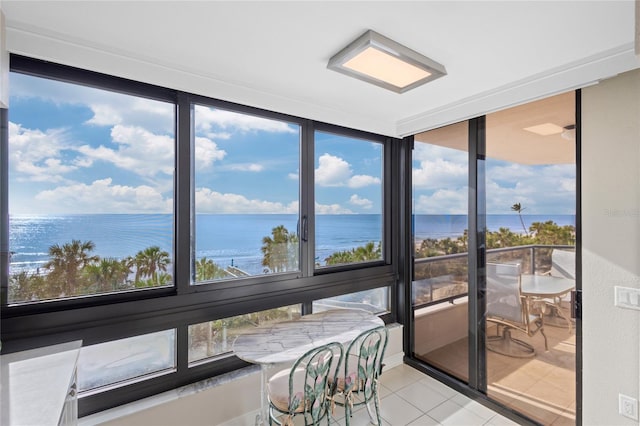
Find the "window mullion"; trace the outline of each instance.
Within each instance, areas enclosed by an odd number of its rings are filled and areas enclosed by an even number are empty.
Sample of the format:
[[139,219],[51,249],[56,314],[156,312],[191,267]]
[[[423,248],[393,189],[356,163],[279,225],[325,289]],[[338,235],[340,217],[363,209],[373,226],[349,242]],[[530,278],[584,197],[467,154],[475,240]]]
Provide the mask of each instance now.
[[300,234],[301,259],[300,268],[303,276],[312,276],[314,272],[315,246],[315,213],[314,204],[315,200],[314,185],[314,129],[313,124],[309,119],[303,123],[302,128],[300,155]]
[[174,267],[176,292],[181,293],[191,292],[193,258],[192,254],[193,246],[192,242],[194,209],[193,202],[194,198],[193,179],[193,134],[194,130],[193,123],[193,107],[187,95],[179,92],[176,110],[176,162],[174,206],[175,214],[175,232],[174,237],[175,263]]
[[10,256],[9,245],[9,220],[8,197],[8,169],[9,165],[8,154],[8,110],[3,107],[0,111],[0,299],[4,306],[8,300],[8,281]]

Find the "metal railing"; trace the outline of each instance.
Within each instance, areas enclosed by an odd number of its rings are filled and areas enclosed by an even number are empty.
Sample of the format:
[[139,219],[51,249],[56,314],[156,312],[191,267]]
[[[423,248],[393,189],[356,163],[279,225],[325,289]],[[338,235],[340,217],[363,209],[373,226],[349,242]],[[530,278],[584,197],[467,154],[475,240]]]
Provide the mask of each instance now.
[[[412,306],[414,310],[423,308],[443,303],[454,303],[454,300],[468,296],[467,270],[467,261],[461,262],[451,272],[443,262],[455,262],[467,258],[468,252],[414,259],[414,279],[412,283]],[[544,245],[536,244],[530,245],[491,249],[487,250],[487,261],[514,261],[519,260],[525,273],[536,274],[542,268],[545,273],[551,268],[551,250],[556,249],[575,250],[575,246],[569,245]],[[432,276],[426,276],[426,273],[416,274],[419,269],[427,269],[426,267],[439,264],[442,271],[454,273],[437,273]],[[465,287],[466,291],[455,292],[454,287]],[[443,290],[443,296],[438,297],[438,290]],[[549,251],[547,253],[535,253],[541,250]],[[521,256],[513,256],[517,252],[522,252]],[[421,294],[417,294],[417,289],[420,285]],[[415,303],[418,299],[423,300],[419,303]],[[459,277],[456,281],[455,272]],[[451,294],[447,294],[448,287]]]

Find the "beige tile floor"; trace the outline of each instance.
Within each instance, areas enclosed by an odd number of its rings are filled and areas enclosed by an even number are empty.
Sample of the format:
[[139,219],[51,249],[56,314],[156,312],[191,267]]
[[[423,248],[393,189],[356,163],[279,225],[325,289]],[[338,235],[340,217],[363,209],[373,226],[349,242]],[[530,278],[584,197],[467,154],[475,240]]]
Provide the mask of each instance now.
[[[488,396],[524,414],[545,425],[574,425],[576,409],[575,390],[576,375],[575,370],[575,332],[569,333],[568,329],[548,326],[544,328],[548,338],[549,351],[545,351],[543,338],[539,334],[530,338],[519,333],[513,336],[533,344],[536,350],[535,357],[526,359],[509,357],[492,352],[488,352],[487,362]],[[442,348],[424,355],[420,358],[458,377],[464,378],[468,377],[467,351],[467,339],[462,339]]]
[[[482,405],[455,391],[432,378],[406,365],[401,365],[384,371],[381,377],[381,416],[385,426],[419,425],[492,426],[513,425],[517,424]],[[224,423],[224,426],[254,426],[255,413],[247,413],[246,415]],[[369,419],[366,409],[362,408],[354,413],[350,425],[360,426],[369,424]],[[333,424],[344,425],[345,421],[342,409],[336,408]]]

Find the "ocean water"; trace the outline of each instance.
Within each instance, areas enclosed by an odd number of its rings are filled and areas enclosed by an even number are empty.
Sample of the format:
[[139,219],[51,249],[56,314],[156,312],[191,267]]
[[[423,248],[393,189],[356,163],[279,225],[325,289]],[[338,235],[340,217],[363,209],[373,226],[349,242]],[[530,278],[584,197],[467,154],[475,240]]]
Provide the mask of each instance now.
[[[93,253],[101,257],[122,258],[133,255],[147,247],[156,245],[172,254],[173,242],[173,215],[133,214],[94,214],[90,215],[28,215],[14,215],[10,217],[9,248],[12,253],[10,272],[37,271],[48,261],[48,250],[51,245],[68,243],[73,239],[94,241],[95,249]],[[297,232],[297,215],[196,215],[195,248],[196,258],[206,257],[223,266],[233,265],[251,274],[259,274],[262,270],[262,238],[271,235],[271,229],[282,224],[291,232]],[[322,263],[326,257],[337,251],[346,250],[363,245],[370,241],[377,243],[382,239],[382,219],[380,215],[319,215],[316,220],[316,260]],[[456,237],[462,235],[467,226],[467,215],[415,215],[413,222],[415,239]],[[516,232],[524,232],[517,214],[509,215],[487,215],[487,225],[491,231],[505,226]],[[552,220],[560,225],[575,225],[575,215],[522,215],[527,227],[533,222]]]

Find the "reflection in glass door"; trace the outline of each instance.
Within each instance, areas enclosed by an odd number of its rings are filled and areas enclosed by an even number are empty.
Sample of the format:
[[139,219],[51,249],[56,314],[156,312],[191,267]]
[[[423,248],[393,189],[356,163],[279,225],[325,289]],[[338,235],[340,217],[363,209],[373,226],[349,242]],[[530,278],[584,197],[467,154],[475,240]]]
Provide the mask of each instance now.
[[415,334],[413,348],[415,357],[463,381],[468,381],[468,271],[467,267],[468,191],[468,124],[464,122],[419,134],[415,138],[412,166],[413,200],[414,278],[412,284],[412,310]]
[[543,424],[574,424],[576,411],[575,328],[569,314],[569,293],[575,286],[576,151],[575,138],[575,93],[567,93],[495,113],[486,116],[486,146],[485,173],[487,231],[486,236],[486,337],[487,396]]
[[415,135],[412,161],[413,203],[412,356],[429,366],[467,383],[469,387],[519,414],[542,424],[576,424],[576,328],[570,314],[569,294],[576,286],[576,177],[576,93],[567,93]]

